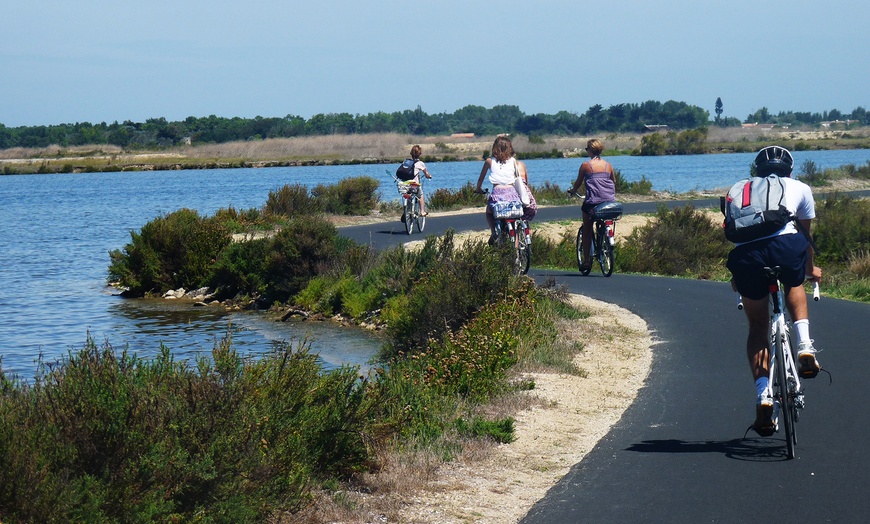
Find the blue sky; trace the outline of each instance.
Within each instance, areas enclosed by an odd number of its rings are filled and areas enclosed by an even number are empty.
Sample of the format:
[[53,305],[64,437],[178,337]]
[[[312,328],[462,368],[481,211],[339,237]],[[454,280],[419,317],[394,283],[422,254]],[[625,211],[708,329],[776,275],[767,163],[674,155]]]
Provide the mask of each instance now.
[[145,3],[126,0],[6,0],[0,8],[0,123],[10,127],[80,122],[140,121],[160,117],[179,121],[189,116],[266,117],[345,112],[355,114],[421,108],[428,113],[452,112],[467,105],[516,105],[526,113],[585,112],[590,106],[675,100],[703,107],[713,115],[716,97],[722,97],[725,115],[743,119],[758,109],[822,112],[834,108],[847,113],[859,106],[870,109],[870,3],[865,0],[790,1],[616,0],[589,3],[576,0],[429,1],[425,2],[321,0],[290,1],[154,0]]

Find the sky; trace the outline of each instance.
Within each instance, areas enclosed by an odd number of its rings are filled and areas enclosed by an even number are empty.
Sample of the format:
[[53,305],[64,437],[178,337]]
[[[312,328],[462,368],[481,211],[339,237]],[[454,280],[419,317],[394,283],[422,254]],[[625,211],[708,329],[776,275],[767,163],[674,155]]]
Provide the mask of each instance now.
[[526,114],[568,112],[582,114],[591,106],[673,100],[699,106],[714,116],[716,98],[722,98],[724,116],[743,120],[757,110],[819,112],[870,107],[870,3],[865,0],[727,0],[611,0],[605,3],[576,0],[429,0],[425,2],[324,0],[149,0],[5,0],[0,7],[0,124],[11,127],[83,122],[137,122],[163,117],[170,121],[209,116],[254,118],[337,113],[364,114],[420,108],[430,114],[451,113],[465,106],[516,105]]

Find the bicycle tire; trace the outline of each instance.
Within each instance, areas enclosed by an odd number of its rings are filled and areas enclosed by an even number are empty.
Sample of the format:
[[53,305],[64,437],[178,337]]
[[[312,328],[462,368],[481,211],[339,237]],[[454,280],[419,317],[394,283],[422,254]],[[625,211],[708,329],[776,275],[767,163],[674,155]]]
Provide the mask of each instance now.
[[412,234],[415,220],[414,205],[415,198],[411,197],[411,198],[406,199],[405,208],[405,227],[408,235]]
[[[578,269],[581,275],[586,276],[590,273],[591,269],[591,260],[588,261],[588,264],[584,264],[583,252],[582,247],[582,225],[578,230],[576,242],[576,253],[578,265]],[[590,246],[590,250],[593,246]]]
[[787,373],[787,365],[784,353],[784,344],[785,334],[781,333],[778,326],[775,335],[775,358],[776,374],[775,378],[776,382],[776,397],[780,404],[779,415],[782,419],[783,428],[785,436],[787,453],[787,457],[790,459],[795,459],[795,449],[796,439],[793,415],[794,406],[794,402],[788,390]]
[[425,227],[426,217],[422,215],[420,208],[420,203],[418,199],[415,199],[414,203],[415,221],[418,233],[422,233]]
[[614,255],[613,248],[606,236],[606,228],[599,224],[596,228],[599,247],[598,252],[598,258],[602,273],[606,277],[610,277],[613,272]]
[[526,242],[525,236],[522,230],[518,230],[515,232],[516,236],[516,250],[515,271],[517,275],[523,275],[527,274],[530,267],[531,257],[531,248]]

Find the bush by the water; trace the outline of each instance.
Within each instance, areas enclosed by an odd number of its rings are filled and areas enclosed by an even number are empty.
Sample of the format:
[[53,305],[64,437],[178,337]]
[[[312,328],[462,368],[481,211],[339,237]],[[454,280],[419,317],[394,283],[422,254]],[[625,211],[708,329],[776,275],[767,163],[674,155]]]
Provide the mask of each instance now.
[[193,210],[183,209],[155,219],[146,224],[139,233],[131,232],[132,241],[122,251],[115,250],[110,253],[111,263],[109,270],[109,279],[115,281],[128,288],[131,294],[140,295],[150,292],[160,292],[180,287],[195,288],[205,285],[209,279],[213,264],[224,248],[230,244],[231,236],[227,227],[215,218],[202,218]]
[[[284,300],[296,293],[322,266],[329,266],[339,249],[334,227],[319,214],[322,209],[335,213],[366,214],[377,204],[377,181],[366,177],[344,180],[335,186],[318,186],[310,196],[301,185],[285,186],[270,193],[262,212],[256,209],[240,212],[231,208],[218,210],[213,217],[201,217],[195,210],[183,209],[158,218],[144,225],[140,232],[131,232],[131,241],[121,250],[111,250],[108,279],[125,288],[128,296],[159,294],[171,289],[212,287],[222,297],[231,297],[238,294],[270,300]],[[231,233],[280,229],[279,234],[263,239],[233,243]]]

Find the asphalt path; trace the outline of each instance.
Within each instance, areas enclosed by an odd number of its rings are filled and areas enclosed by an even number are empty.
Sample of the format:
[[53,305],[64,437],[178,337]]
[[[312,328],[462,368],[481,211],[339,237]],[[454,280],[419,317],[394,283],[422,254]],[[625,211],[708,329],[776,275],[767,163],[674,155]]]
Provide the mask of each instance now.
[[[611,523],[709,523],[794,521],[799,522],[866,522],[870,516],[870,453],[865,451],[870,430],[870,405],[863,404],[870,361],[867,332],[870,322],[870,305],[825,298],[817,303],[810,301],[811,329],[823,368],[831,372],[805,382],[807,406],[798,422],[796,458],[788,461],[781,432],[766,439],[746,431],[754,418],[755,392],[745,354],[746,323],[728,283],[617,274],[607,279],[595,270],[586,278],[575,272],[532,270],[529,274],[539,282],[552,278],[571,292],[614,303],[645,319],[655,339],[652,367],[635,401],[601,441],[523,517],[522,524]],[[381,248],[410,240],[401,223],[342,228],[342,234]],[[460,231],[485,228],[482,213],[446,217],[429,217],[426,234],[442,234],[448,227]],[[579,216],[579,206],[541,208],[535,220],[556,220]],[[653,212],[658,204],[623,204],[627,214]],[[718,206],[718,200],[692,201],[696,207]]]

